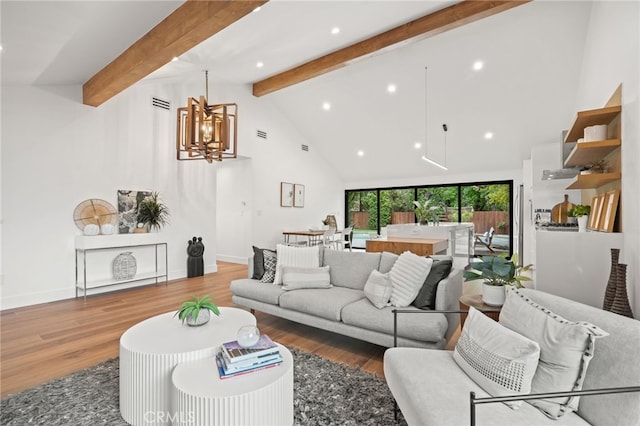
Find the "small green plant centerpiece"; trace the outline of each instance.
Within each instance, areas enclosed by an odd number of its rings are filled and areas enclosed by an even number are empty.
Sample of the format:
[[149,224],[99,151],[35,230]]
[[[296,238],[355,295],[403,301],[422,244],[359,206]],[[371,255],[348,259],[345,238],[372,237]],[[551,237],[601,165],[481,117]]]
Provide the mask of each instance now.
[[578,204],[568,211],[567,215],[571,217],[575,217],[588,216],[590,213],[590,206],[588,205],[582,205]]
[[193,296],[191,300],[183,302],[180,309],[176,313],[176,314],[183,324],[186,323],[191,326],[199,326],[207,323],[210,319],[211,312],[218,316],[220,315],[220,311],[218,307],[211,302],[211,298],[208,294],[199,299],[198,296]]
[[518,254],[513,254],[510,260],[505,254],[497,256],[483,256],[481,262],[472,262],[463,275],[465,281],[483,280],[483,300],[486,304],[498,306],[504,304],[505,294],[504,286],[508,285],[512,285],[517,288],[524,287],[522,281],[531,281],[531,278],[522,274],[532,269],[533,264],[518,266]]
[[139,203],[137,210],[137,222],[139,227],[141,225],[148,229],[160,230],[162,226],[166,225],[168,223],[169,211],[168,207],[159,198],[159,192],[154,192]]

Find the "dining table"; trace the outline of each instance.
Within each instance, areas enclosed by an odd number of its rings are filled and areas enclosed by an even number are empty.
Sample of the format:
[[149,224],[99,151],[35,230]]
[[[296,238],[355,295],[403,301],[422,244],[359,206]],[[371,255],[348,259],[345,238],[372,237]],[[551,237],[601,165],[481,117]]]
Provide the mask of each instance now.
[[[284,241],[285,245],[309,245],[309,246],[321,244],[325,231],[323,230],[300,230],[298,231],[283,231]],[[341,231],[336,231],[334,235],[341,235]],[[303,241],[299,241],[297,237],[302,237],[305,239]],[[294,236],[294,240],[290,239]]]

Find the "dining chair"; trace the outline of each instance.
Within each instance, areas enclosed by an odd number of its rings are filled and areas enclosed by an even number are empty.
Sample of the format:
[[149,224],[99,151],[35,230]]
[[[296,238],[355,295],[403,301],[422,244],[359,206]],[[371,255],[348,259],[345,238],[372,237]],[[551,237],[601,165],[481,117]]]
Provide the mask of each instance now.
[[352,235],[353,227],[351,226],[343,229],[342,231],[339,239],[335,240],[336,246],[340,245],[342,250],[344,250],[348,247],[349,251],[352,251]]
[[336,244],[335,237],[336,229],[330,226],[329,228],[325,230],[323,235],[321,244],[325,247],[328,248],[336,248]]

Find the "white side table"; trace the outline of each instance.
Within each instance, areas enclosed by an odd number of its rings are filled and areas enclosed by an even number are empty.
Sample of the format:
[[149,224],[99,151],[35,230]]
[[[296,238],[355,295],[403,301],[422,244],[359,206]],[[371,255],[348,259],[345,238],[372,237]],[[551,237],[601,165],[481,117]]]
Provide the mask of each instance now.
[[216,350],[222,343],[236,339],[238,329],[244,325],[256,325],[256,318],[247,311],[235,308],[220,307],[220,317],[213,315],[207,324],[197,327],[183,325],[179,319],[171,312],[152,317],[137,324],[127,330],[120,338],[120,412],[125,421],[133,425],[168,424],[175,420],[175,416],[171,411],[171,373],[177,364],[184,361],[193,361],[205,358],[213,358]]
[[172,412],[176,414],[174,425],[215,425],[234,426],[263,425],[284,426],[293,424],[293,360],[290,351],[283,346],[279,345],[283,360],[282,364],[275,367],[225,379],[220,379],[214,357],[178,364],[172,375],[173,397]]

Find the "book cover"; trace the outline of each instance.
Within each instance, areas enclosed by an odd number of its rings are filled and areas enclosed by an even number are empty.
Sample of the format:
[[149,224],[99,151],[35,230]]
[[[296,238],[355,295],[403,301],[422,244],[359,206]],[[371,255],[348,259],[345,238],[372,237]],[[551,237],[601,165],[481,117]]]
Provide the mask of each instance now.
[[282,362],[283,358],[278,354],[275,355],[266,359],[258,359],[254,360],[250,363],[245,363],[241,366],[236,363],[229,363],[225,358],[221,351],[220,356],[220,361],[225,373],[227,374],[245,371],[268,365]]
[[231,363],[273,353],[278,351],[277,345],[266,335],[262,334],[259,340],[254,346],[248,348],[244,348],[239,345],[237,341],[223,343],[222,349],[226,354]]
[[237,372],[231,372],[227,373],[224,369],[222,357],[219,353],[216,357],[216,362],[219,374],[219,376],[222,380],[242,375],[248,374],[253,372],[267,369],[271,368],[276,367],[282,364],[282,360],[277,362],[259,366],[249,369]]
[[234,362],[231,361],[223,350],[219,350],[226,367],[237,369],[241,369],[268,362],[282,358],[279,351],[247,359]]

